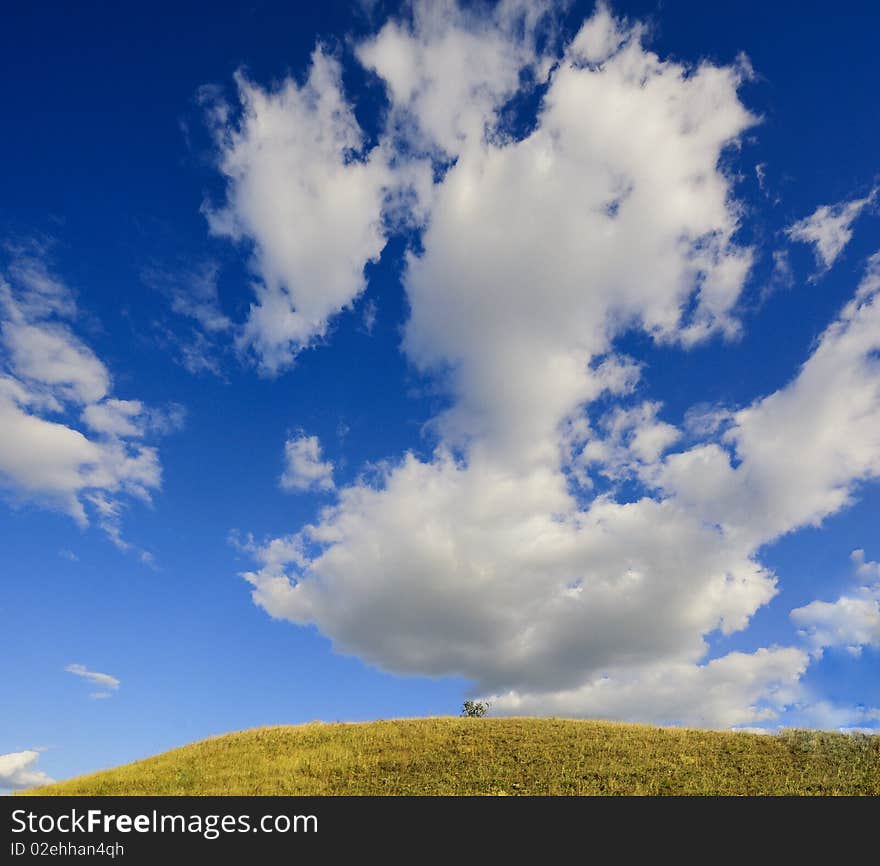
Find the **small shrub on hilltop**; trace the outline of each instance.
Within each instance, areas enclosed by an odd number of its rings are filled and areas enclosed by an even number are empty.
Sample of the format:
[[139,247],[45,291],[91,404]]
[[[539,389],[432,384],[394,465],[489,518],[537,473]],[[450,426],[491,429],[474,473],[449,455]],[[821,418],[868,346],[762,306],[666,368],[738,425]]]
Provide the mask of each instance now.
[[463,704],[462,713],[460,714],[464,717],[480,718],[486,715],[489,709],[489,704],[485,702],[466,700]]

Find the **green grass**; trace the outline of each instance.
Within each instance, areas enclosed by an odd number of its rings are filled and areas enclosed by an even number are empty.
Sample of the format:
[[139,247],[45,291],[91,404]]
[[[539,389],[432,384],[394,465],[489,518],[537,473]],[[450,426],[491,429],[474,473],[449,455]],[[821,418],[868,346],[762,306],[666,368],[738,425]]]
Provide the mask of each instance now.
[[212,738],[129,765],[28,791],[32,794],[71,795],[621,795],[744,795],[761,794],[784,795],[880,794],[880,737],[797,731],[775,736],[566,720],[522,718],[500,719],[433,718],[352,724],[314,723],[300,726],[260,728]]

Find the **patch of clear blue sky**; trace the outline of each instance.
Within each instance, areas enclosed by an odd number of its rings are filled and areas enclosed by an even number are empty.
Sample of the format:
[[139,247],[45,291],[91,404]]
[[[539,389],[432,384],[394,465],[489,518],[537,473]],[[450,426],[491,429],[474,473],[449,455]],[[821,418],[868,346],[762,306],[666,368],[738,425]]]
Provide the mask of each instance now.
[[[238,572],[250,564],[226,543],[231,528],[276,536],[313,518],[321,497],[284,495],[277,487],[284,436],[299,427],[320,437],[344,484],[368,462],[428,446],[420,430],[439,402],[407,368],[397,346],[407,308],[399,286],[400,244],[392,245],[372,272],[370,289],[356,309],[335,321],[325,345],[303,354],[294,370],[271,382],[227,356],[220,357],[225,378],[189,376],[161,346],[162,329],[183,329],[161,294],[143,285],[144,268],[184,269],[212,259],[221,263],[220,296],[225,313],[241,321],[249,301],[242,252],[209,237],[199,204],[222,193],[195,93],[207,82],[229,87],[232,72],[242,66],[261,84],[302,72],[317,37],[345,50],[345,35],[365,32],[369,24],[354,4],[270,2],[77,4],[34,2],[6,10],[0,38],[4,127],[0,142],[0,238],[52,236],[54,266],[95,322],[86,338],[115,375],[116,395],[156,404],[179,402],[188,409],[187,428],[160,443],[165,482],[151,510],[134,504],[125,515],[126,534],[158,557],[156,571],[119,552],[97,530],[80,531],[67,516],[35,508],[0,505],[0,614],[4,635],[0,752],[48,745],[41,767],[58,778],[142,756],[213,733],[262,724],[456,712],[467,686],[460,680],[391,677],[333,653],[317,632],[273,621],[252,605]],[[736,192],[747,204],[743,236],[759,244],[762,256],[748,293],[744,340],[732,347],[715,341],[688,354],[660,349],[634,337],[631,347],[647,365],[642,396],[665,401],[662,418],[676,423],[695,402],[741,405],[789,381],[814,340],[853,290],[864,258],[878,247],[877,217],[864,218],[842,260],[815,285],[805,282],[814,267],[807,247],[790,250],[796,281],[759,303],[782,228],[824,204],[865,192],[877,173],[877,6],[869,2],[826,4],[665,2],[614,3],[614,10],[654,22],[653,46],[663,56],[731,62],[741,50],[749,55],[758,77],[742,89],[745,103],[765,119],[730,159],[743,175]],[[787,611],[814,598],[835,598],[850,583],[848,553],[856,546],[880,560],[876,529],[880,498],[876,487],[864,490],[859,505],[814,529],[785,538],[763,554],[780,578],[782,592],[742,635],[712,640],[712,653],[794,640]],[[832,653],[809,674],[817,689],[844,702],[879,703],[876,653],[859,661]],[[346,82],[364,128],[377,130],[383,98],[377,86],[348,64]],[[108,701],[88,700],[89,685],[62,671],[72,661],[118,676],[123,687]],[[374,333],[364,333],[359,315],[368,300],[378,302]],[[568,18],[572,29],[593,6],[576,2]],[[753,170],[765,163],[768,195],[760,190]]]

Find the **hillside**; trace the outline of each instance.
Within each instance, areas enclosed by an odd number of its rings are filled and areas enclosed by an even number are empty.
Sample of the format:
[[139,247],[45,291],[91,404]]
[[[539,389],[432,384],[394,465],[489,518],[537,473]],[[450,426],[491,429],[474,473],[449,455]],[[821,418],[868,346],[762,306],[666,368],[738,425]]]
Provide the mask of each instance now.
[[431,718],[352,724],[313,723],[300,726],[260,728],[211,738],[139,762],[26,792],[50,795],[214,795],[451,795],[733,794],[880,794],[880,737],[794,731],[778,736],[628,725],[603,722],[524,718],[502,719]]

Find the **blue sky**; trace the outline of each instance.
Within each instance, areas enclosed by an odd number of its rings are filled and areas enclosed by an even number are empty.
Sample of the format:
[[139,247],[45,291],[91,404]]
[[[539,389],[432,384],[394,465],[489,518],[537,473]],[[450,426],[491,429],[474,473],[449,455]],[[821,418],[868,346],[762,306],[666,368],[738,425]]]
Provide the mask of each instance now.
[[43,2],[15,11],[1,36],[5,114],[0,205],[0,618],[3,628],[0,788],[116,765],[215,733],[265,724],[455,713],[467,695],[491,700],[494,712],[617,718],[671,724],[773,729],[780,725],[870,729],[880,727],[880,543],[880,369],[876,13],[867,2],[789,10],[756,3],[713,5],[672,0],[614,5],[269,3],[78,9]]

